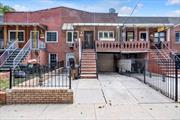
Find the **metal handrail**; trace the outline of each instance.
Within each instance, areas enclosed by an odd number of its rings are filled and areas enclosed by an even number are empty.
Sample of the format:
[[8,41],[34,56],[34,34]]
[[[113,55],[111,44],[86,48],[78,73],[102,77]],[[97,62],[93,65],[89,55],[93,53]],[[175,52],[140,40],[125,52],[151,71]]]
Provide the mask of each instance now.
[[31,47],[30,48],[31,42],[31,40],[28,40],[28,41],[25,45],[20,51],[16,57],[14,58],[13,63],[13,69],[17,68],[16,67],[20,62],[23,56],[29,51],[30,51]]
[[[163,44],[168,50],[171,54],[177,57],[175,58],[179,60],[177,61],[180,61],[180,58],[177,56],[176,55],[176,53],[166,45],[166,44],[162,42]],[[174,58],[173,59],[174,61]]]
[[0,57],[0,68],[8,58],[18,47],[18,42],[16,39],[7,49],[6,48],[4,52]]
[[164,57],[164,59],[168,60],[164,54],[162,54],[162,52],[158,49],[156,45],[154,45],[154,46],[158,52],[159,53]]

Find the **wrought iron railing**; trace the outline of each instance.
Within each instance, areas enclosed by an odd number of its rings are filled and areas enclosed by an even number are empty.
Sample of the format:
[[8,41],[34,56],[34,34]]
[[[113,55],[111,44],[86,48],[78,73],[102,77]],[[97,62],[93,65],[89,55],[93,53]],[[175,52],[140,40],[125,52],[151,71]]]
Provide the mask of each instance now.
[[162,45],[163,43],[164,48],[165,48],[169,51],[166,52],[167,55],[167,52],[171,54],[168,54],[169,57],[170,55],[170,59],[171,58],[175,61],[180,61],[180,58],[175,54],[177,53],[168,47],[170,46],[166,46],[168,45],[163,42]]
[[59,63],[55,63],[52,65],[45,65],[33,64],[29,65],[14,69],[12,72],[12,78],[10,82],[11,89],[12,88],[22,88],[31,87],[53,87],[62,88],[71,89],[71,68],[63,68]]
[[28,41],[25,45],[20,51],[16,57],[14,58],[13,63],[13,69],[17,68],[16,67],[21,61],[25,55],[26,54],[29,52],[30,52],[31,46],[31,40],[28,40]]
[[13,42],[9,47],[5,49],[4,53],[0,56],[0,68],[8,58],[18,47],[18,41],[17,40]]
[[[164,95],[176,101],[178,100],[178,80],[180,76],[178,75],[180,72],[179,72],[178,67],[179,66],[176,62],[175,66],[177,67],[172,66],[174,65],[174,61],[170,59],[168,60],[163,60],[164,64],[160,66],[160,65],[156,64],[158,63],[154,60],[138,59],[122,59],[119,68],[119,73],[125,75],[136,78],[146,84],[155,89]],[[167,67],[164,65],[168,65],[172,67]]]

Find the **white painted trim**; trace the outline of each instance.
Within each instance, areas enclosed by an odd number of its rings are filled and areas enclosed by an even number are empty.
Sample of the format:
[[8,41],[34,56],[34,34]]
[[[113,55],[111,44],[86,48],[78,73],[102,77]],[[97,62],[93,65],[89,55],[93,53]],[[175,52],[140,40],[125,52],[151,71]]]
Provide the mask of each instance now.
[[52,54],[56,54],[56,60],[58,63],[58,54],[56,53],[48,53],[48,64],[50,65],[51,64],[50,61],[50,55]]
[[[74,31],[70,31],[66,31],[66,43],[70,43],[74,43],[73,39],[73,35]],[[72,41],[70,42],[68,40],[68,33],[70,32],[72,35]]]
[[141,33],[146,33],[146,40],[145,41],[148,41],[148,31],[140,31],[139,34],[139,40],[144,41],[144,40],[141,39]]
[[[79,38],[79,31],[66,31],[66,43],[74,43],[75,41],[74,40],[74,32],[77,32],[77,42]],[[71,32],[73,35],[72,36],[72,40],[74,41],[68,42],[68,32]]]
[[25,30],[8,30],[8,38],[10,42],[10,32],[18,32],[16,31],[20,32],[24,32],[23,33],[24,36],[23,41],[20,41],[18,40],[19,43],[21,43],[25,42]]
[[[106,40],[110,41],[114,41],[115,40],[114,35],[114,31],[98,31],[98,40],[106,41]],[[108,38],[104,38],[104,32],[108,32]],[[103,38],[99,38],[99,33],[102,32],[103,34]],[[109,38],[109,33],[112,32],[113,34],[113,38]]]
[[72,54],[74,59],[75,59],[75,57],[74,53],[70,52],[71,53],[66,53],[66,68],[67,66],[68,68],[67,63],[68,54]]
[[[48,43],[58,43],[58,31],[46,31],[45,34],[45,42]],[[55,32],[56,34],[56,41],[47,41],[47,33],[49,32]]]
[[167,41],[170,41],[170,37],[171,35],[170,31],[172,30],[168,29],[166,33],[166,35],[167,39],[166,37]]
[[175,42],[176,44],[180,44],[180,41],[177,42],[176,39],[176,33],[179,33],[180,35],[180,31],[175,31]]

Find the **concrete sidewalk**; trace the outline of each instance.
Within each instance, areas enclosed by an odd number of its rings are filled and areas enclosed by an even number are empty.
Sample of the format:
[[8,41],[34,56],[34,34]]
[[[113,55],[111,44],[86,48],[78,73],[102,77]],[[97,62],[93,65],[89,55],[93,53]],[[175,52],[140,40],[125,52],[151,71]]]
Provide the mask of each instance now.
[[40,120],[53,120],[51,119],[60,120],[69,120],[67,119],[76,120],[105,120],[103,119],[110,120],[124,119],[141,120],[152,120],[156,119],[165,120],[171,119],[180,120],[180,104],[174,102],[168,98],[160,94],[160,93],[145,85],[139,81],[133,78],[124,76],[114,73],[108,73],[99,75],[99,80],[93,79],[83,79],[72,81],[72,86],[75,94],[74,95],[75,99],[73,104],[63,104],[33,105],[8,105],[0,107],[0,120],[33,120],[31,119]]

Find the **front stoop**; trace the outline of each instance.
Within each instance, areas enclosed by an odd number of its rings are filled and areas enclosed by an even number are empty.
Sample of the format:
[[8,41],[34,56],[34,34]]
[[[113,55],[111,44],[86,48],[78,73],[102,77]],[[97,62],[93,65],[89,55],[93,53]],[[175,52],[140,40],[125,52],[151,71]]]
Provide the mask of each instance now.
[[84,51],[83,49],[81,64],[81,78],[86,78],[84,79],[88,78],[90,79],[93,78],[97,78],[96,61],[96,53],[94,49],[85,49]]

